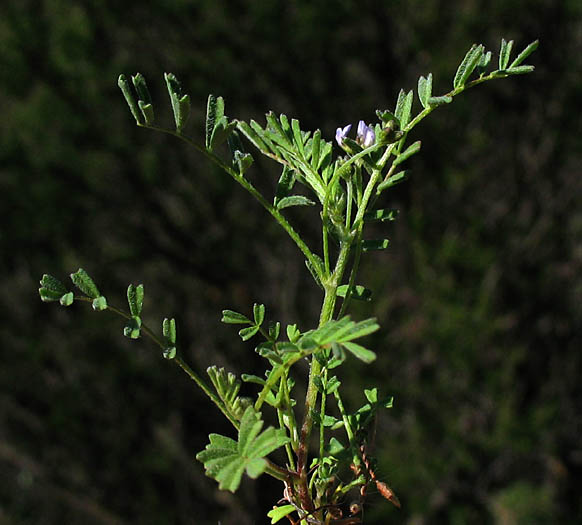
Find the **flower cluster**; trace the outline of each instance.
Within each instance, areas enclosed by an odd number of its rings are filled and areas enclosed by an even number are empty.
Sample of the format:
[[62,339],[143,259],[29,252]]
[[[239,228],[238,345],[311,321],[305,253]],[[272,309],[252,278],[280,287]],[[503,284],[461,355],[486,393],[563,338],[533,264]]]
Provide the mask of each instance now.
[[[358,129],[356,138],[356,142],[360,145],[365,148],[369,147],[375,143],[376,137],[373,129],[371,125],[370,126],[366,125],[364,121],[360,120],[358,125]],[[352,125],[350,124],[342,128],[337,128],[335,137],[337,142],[341,146],[343,146],[343,142],[347,135],[351,129]]]

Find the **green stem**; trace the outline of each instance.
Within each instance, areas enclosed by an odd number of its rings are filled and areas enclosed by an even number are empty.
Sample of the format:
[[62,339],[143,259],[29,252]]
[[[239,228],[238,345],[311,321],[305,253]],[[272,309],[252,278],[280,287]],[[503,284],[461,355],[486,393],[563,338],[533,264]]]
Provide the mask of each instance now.
[[[233,425],[238,432],[240,424],[226,409],[223,402],[212,391],[209,387],[189,366],[180,356],[176,356],[172,361],[182,369],[203,391]],[[267,467],[265,472],[275,478],[284,481],[289,481],[290,472],[286,469],[277,465],[266,457],[267,463]],[[165,346],[164,342],[146,325],[142,323],[141,330],[163,350]],[[108,304],[107,309],[127,320],[133,317],[126,312],[114,306]],[[93,299],[85,296],[75,296],[74,300],[92,303]]]
[[[325,428],[323,422],[325,416],[326,404],[326,394],[322,394],[321,398],[320,407],[320,414],[319,437],[319,456],[320,462],[324,456],[325,434]],[[323,368],[323,384],[326,385],[327,383],[328,372],[327,368]]]
[[323,278],[318,260],[300,236],[280,212],[271,204],[264,197],[251,183],[225,163],[215,154],[209,151],[204,147],[178,132],[155,126],[142,124],[138,124],[138,126],[166,133],[179,138],[197,150],[211,162],[219,167],[229,175],[255,198],[263,207],[280,225],[288,234],[311,264],[321,279]]
[[[285,447],[288,459],[289,468],[292,470],[295,470],[295,466],[292,447],[290,443],[286,443]],[[279,387],[284,400],[285,406],[290,398],[286,394],[286,389],[285,387],[287,379],[286,375],[281,377],[281,378]],[[276,410],[279,424],[281,429],[286,433],[286,428],[284,423],[283,414],[284,410],[277,406]]]
[[341,397],[339,393],[339,389],[334,390],[334,396],[337,402],[339,411],[341,415],[348,438],[353,455],[353,462],[356,466],[360,464],[360,460],[359,456],[357,452],[358,446],[355,440],[355,436],[352,428],[346,411],[345,410]]
[[360,225],[355,241],[356,245],[354,257],[354,261],[351,269],[350,274],[347,291],[341,306],[338,318],[340,318],[344,316],[347,310],[347,308],[351,299],[357,273],[361,257],[362,249],[362,231],[363,229]]

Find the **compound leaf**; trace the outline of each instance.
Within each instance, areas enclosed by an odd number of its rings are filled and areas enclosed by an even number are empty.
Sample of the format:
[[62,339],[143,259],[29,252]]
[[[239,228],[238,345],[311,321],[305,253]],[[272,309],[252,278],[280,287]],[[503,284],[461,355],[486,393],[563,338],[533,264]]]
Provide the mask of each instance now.
[[267,466],[265,456],[290,441],[283,430],[270,427],[261,433],[263,422],[253,407],[249,405],[242,416],[239,432],[238,442],[227,437],[216,434],[210,434],[210,442],[205,449],[197,454],[196,458],[204,464],[207,475],[218,481],[220,489],[235,492],[238,488],[245,470],[250,477],[255,478],[264,472]]

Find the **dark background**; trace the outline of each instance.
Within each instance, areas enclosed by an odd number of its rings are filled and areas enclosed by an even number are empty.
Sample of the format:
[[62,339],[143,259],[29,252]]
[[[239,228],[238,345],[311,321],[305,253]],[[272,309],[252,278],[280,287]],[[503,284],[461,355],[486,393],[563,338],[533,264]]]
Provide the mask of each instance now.
[[[81,265],[93,276],[111,304],[123,305],[128,282],[146,284],[145,321],[156,328],[164,317],[176,317],[182,352],[199,372],[213,362],[237,373],[260,373],[262,362],[219,318],[224,307],[247,311],[254,300],[267,304],[269,318],[313,327],[321,298],[292,243],[243,190],[178,140],[136,127],[116,84],[118,74],[142,72],[148,80],[160,123],[172,121],[162,72],[175,72],[192,98],[193,112],[187,132],[201,139],[207,93],[225,96],[228,116],[259,120],[268,109],[300,118],[304,129],[320,128],[329,140],[337,126],[373,120],[375,108],[393,108],[399,88],[414,89],[419,75],[433,71],[436,94],[448,91],[457,65],[473,41],[497,52],[501,37],[515,40],[517,52],[538,37],[541,48],[527,61],[536,65],[536,73],[490,83],[464,94],[419,125],[411,138],[423,140],[422,153],[409,162],[414,176],[385,197],[385,205],[401,208],[400,220],[383,231],[392,239],[389,251],[367,257],[360,281],[375,290],[375,300],[354,310],[357,317],[377,315],[383,329],[373,342],[380,358],[370,368],[353,363],[341,370],[348,409],[360,406],[363,389],[379,384],[383,393],[395,395],[395,406],[379,420],[376,450],[379,477],[388,481],[403,502],[400,512],[372,492],[366,512],[368,524],[514,524],[581,523],[582,425],[582,217],[581,204],[582,4],[578,0],[307,1],[273,2],[158,0],[147,2],[18,0],[0,6],[0,310],[0,522],[13,523],[262,524],[282,489],[265,477],[245,483],[237,494],[222,493],[194,459],[210,432],[231,432],[228,425],[188,378],[164,359],[148,340],[125,340],[120,319],[78,303],[67,309],[38,300],[38,280],[46,271],[64,280]],[[267,162],[258,159],[249,177],[270,192],[278,175]],[[313,244],[318,239],[310,212],[289,214]]]

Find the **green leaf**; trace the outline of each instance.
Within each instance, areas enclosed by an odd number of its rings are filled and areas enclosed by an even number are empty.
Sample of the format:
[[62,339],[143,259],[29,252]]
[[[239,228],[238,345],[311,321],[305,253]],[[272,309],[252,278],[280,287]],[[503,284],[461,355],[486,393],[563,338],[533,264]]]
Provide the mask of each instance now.
[[525,65],[521,66],[511,67],[506,70],[505,69],[505,73],[509,75],[513,75],[529,73],[533,71],[534,71],[535,67],[531,65]]
[[477,66],[477,71],[479,75],[480,75],[484,74],[491,61],[492,55],[492,51],[488,51],[484,54],[483,54]]
[[484,47],[481,45],[473,44],[472,46],[463,59],[456,72],[453,82],[453,87],[456,89],[464,85],[479,63],[484,52]]
[[175,121],[176,131],[180,134],[189,117],[190,111],[190,100],[188,95],[182,95],[181,85],[173,73],[165,73],[164,75],[166,82],[168,91],[170,98]]
[[293,133],[294,141],[301,156],[305,156],[304,145],[304,141],[299,122],[297,119],[292,119],[291,124],[292,129]]
[[124,97],[137,124],[139,125],[143,124],[142,116],[138,105],[136,101],[132,92],[130,84],[127,79],[125,75],[121,74],[118,79],[118,85],[121,90]]
[[[353,299],[365,301],[370,301],[372,296],[372,290],[371,290],[363,286],[357,285],[352,287],[351,296]],[[335,294],[339,297],[346,297],[349,285],[340,285],[337,289]]]
[[253,312],[255,324],[257,326],[261,326],[264,320],[265,314],[265,308],[264,304],[258,304],[256,302],[253,306]]
[[377,388],[373,388],[371,389],[365,389],[364,392],[367,399],[371,404],[375,404],[378,400],[377,395]]
[[435,97],[431,96],[427,101],[429,106],[432,107],[438,107],[438,106],[451,103],[453,99],[449,96],[446,95],[442,96],[437,96]]
[[362,240],[362,249],[364,252],[376,250],[382,250],[386,249],[389,245],[389,239],[381,239],[377,240]]
[[275,116],[274,112],[270,111],[270,112],[266,114],[266,119],[269,127],[267,129],[271,134],[271,138],[286,148],[291,149],[292,147],[292,142],[290,128],[288,125],[287,118],[284,114],[280,116],[281,121],[287,123],[287,133],[283,128],[279,120]]
[[133,316],[126,324],[124,328],[124,336],[132,339],[136,339],[140,337],[140,331],[142,323],[140,316]]
[[251,338],[259,331],[260,327],[256,325],[244,328],[239,331],[239,335],[243,341],[247,341]]
[[107,301],[105,297],[104,296],[100,296],[95,298],[94,297],[92,304],[92,308],[96,311],[102,311],[106,309],[107,309]]
[[401,129],[405,128],[408,123],[410,119],[413,100],[413,91],[411,90],[407,93],[401,89],[397,100],[396,108],[394,113],[400,123]]
[[397,156],[393,163],[393,166],[396,166],[400,164],[416,153],[421,150],[421,141],[416,141],[407,148],[404,152]]
[[283,430],[270,427],[260,434],[263,424],[259,414],[250,405],[245,411],[242,417],[239,431],[238,442],[227,437],[216,434],[210,434],[210,442],[203,451],[197,454],[196,458],[204,464],[207,475],[218,481],[220,489],[235,492],[240,485],[242,474],[246,471],[249,476],[255,478],[264,472],[267,466],[265,456],[290,441]]
[[262,378],[255,375],[247,374],[242,374],[241,377],[242,381],[257,384],[263,386],[266,384],[266,380]]
[[284,198],[288,196],[295,183],[296,179],[295,172],[294,170],[285,165],[283,169],[277,185],[274,203],[277,207],[280,201]]
[[392,121],[396,123],[395,129],[400,129],[401,125],[399,120],[396,115],[388,110],[376,110],[376,114],[380,120],[384,125],[388,125]]
[[222,317],[221,322],[228,324],[252,324],[251,320],[244,315],[240,313],[227,309],[222,311]]
[[211,150],[211,139],[217,123],[224,115],[224,101],[222,97],[217,97],[211,93],[208,98],[207,105],[206,121],[205,126],[206,148]]
[[341,343],[363,337],[375,332],[380,328],[375,318],[370,318],[356,323],[352,322],[339,334],[337,334],[335,338],[336,342]]
[[176,345],[176,325],[174,317],[171,319],[165,318],[162,325],[163,331],[163,335],[169,345]]
[[207,367],[207,372],[218,395],[223,402],[227,411],[236,419],[240,420],[244,411],[250,403],[249,399],[238,396],[241,384],[235,375],[229,372],[227,373],[223,367],[219,369],[215,366]]
[[164,349],[162,354],[165,359],[171,360],[175,358],[177,353],[177,350],[175,346],[169,346]]
[[151,104],[152,100],[144,77],[141,73],[137,72],[135,76],[132,76],[132,81],[137,93],[139,100],[141,100],[147,104]]
[[429,104],[428,102],[432,94],[432,73],[429,73],[427,78],[420,76],[418,82],[418,93],[419,99],[421,103],[424,108],[428,108]]
[[320,277],[323,273],[323,261],[317,256],[315,256],[319,267],[315,267],[311,261],[306,259],[305,262],[306,266],[311,274],[314,280],[319,287],[323,289],[323,285],[322,285]]
[[278,339],[280,332],[280,328],[281,326],[279,321],[275,322],[275,323],[271,322],[269,323],[268,332],[269,336],[271,340],[275,341]]
[[364,221],[370,222],[375,221],[379,221],[383,222],[388,221],[394,221],[398,217],[399,211],[398,209],[379,209],[364,213]]
[[286,333],[289,341],[293,343],[296,343],[301,335],[301,333],[298,329],[296,324],[291,324],[293,325],[287,325],[286,328]]
[[64,285],[56,278],[48,274],[44,274],[40,282],[39,294],[43,302],[61,301],[64,295],[68,294],[68,291]]
[[73,303],[74,299],[74,295],[73,292],[69,292],[65,294],[60,298],[60,304],[63,306],[69,306]]
[[539,44],[539,40],[535,40],[528,45],[516,58],[509,66],[509,69],[513,69],[517,67],[537,49]]
[[327,382],[326,384],[325,393],[328,395],[333,394],[333,392],[337,390],[341,385],[341,381],[338,380],[336,376],[332,376]]
[[131,315],[134,316],[140,316],[143,306],[144,294],[144,289],[143,284],[138,285],[137,287],[132,284],[130,284],[127,290],[127,297]]
[[71,280],[79,290],[89,297],[95,299],[101,295],[98,289],[93,281],[89,275],[80,267],[77,272],[70,275]]
[[222,144],[227,140],[229,135],[234,131],[237,125],[236,121],[234,121],[229,123],[227,116],[223,116],[216,124],[212,132],[209,145],[209,150],[213,151],[212,150],[218,146]]
[[406,180],[408,171],[402,171],[393,175],[378,185],[377,190],[376,189],[378,195],[383,191],[393,186]]
[[146,125],[151,125],[155,122],[155,117],[153,108],[152,104],[147,104],[141,100],[139,100],[138,103],[139,108],[144,118]]
[[294,195],[285,197],[278,201],[276,206],[278,210],[280,210],[288,207],[297,206],[312,206],[316,204],[315,202],[301,195]]
[[345,342],[341,344],[344,347],[357,358],[362,361],[368,364],[372,362],[376,359],[376,354],[372,351],[358,344],[351,342]]
[[321,132],[319,129],[314,132],[311,144],[311,164],[314,169],[318,171],[319,165],[320,154],[321,138]]
[[255,147],[264,153],[270,154],[271,150],[267,144],[257,132],[255,129],[245,122],[238,121],[237,124],[238,128],[247,138]]
[[508,42],[502,38],[499,56],[499,69],[502,70],[506,69],[509,62],[511,51],[514,43],[513,39]]
[[295,509],[294,505],[289,504],[274,508],[266,514],[271,520],[271,524],[275,524],[283,518],[287,516],[292,513]]

